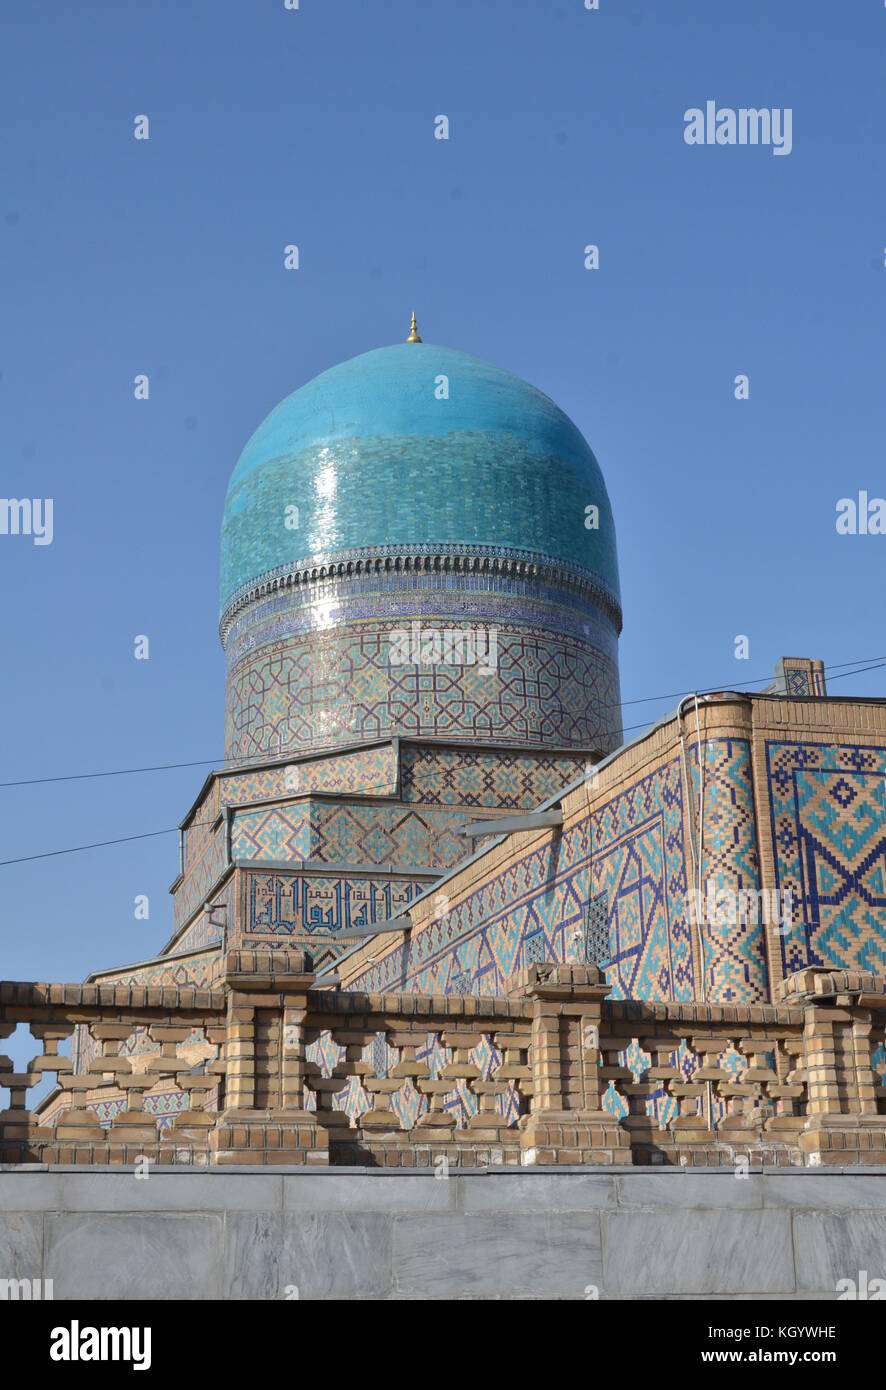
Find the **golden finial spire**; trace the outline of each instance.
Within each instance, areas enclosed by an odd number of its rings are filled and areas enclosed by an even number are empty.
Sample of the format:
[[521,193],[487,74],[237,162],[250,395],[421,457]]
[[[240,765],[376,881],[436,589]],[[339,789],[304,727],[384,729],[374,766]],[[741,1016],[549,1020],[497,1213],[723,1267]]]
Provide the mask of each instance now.
[[422,340],[417,331],[415,312],[413,310],[411,320],[411,326],[409,335],[406,341],[408,343],[421,343]]

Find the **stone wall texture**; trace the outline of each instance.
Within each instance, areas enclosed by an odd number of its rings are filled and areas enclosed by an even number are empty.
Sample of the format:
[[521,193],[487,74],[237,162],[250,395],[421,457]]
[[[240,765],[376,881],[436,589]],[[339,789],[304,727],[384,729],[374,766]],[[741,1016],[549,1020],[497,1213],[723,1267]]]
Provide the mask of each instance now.
[[836,1299],[839,1281],[886,1276],[886,1174],[867,1171],[751,1171],[743,1180],[728,1172],[663,1171],[659,1172],[488,1171],[437,1177],[432,1173],[160,1169],[141,1181],[131,1172],[37,1167],[13,1172],[0,1168],[0,1279],[52,1279],[54,1299],[518,1299]]

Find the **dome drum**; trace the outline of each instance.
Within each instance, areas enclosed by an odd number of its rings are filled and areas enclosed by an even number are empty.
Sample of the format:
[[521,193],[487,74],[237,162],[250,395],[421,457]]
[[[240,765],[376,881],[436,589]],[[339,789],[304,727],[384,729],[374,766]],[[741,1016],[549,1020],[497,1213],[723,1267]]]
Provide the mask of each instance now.
[[[413,338],[409,343],[364,354],[325,372],[282,402],[248,441],[229,485],[222,531],[221,634],[227,662],[226,755],[240,760],[321,751],[394,734],[606,753],[620,741],[617,642],[621,620],[614,524],[603,477],[591,450],[575,426],[547,396],[498,367]],[[416,627],[445,658],[396,664],[402,631]],[[496,657],[485,666],[446,657],[485,642]],[[434,388],[442,378],[448,383],[445,399]]]

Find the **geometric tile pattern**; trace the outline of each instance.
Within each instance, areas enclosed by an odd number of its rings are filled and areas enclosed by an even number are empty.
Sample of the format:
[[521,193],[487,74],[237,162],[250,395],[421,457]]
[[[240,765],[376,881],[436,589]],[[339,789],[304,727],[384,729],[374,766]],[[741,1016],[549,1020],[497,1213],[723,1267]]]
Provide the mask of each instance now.
[[[554,630],[554,610],[535,603],[536,618],[516,622],[520,599],[473,601],[473,619],[464,600],[447,616],[443,591],[434,591],[428,611],[407,591],[396,606],[375,598],[365,619],[339,619],[324,630],[286,631],[263,645],[260,616],[253,611],[248,626],[249,648],[244,654],[236,641],[228,645],[226,754],[229,759],[248,759],[311,751],[382,738],[393,734],[609,750],[620,741],[618,679],[614,653],[614,628],[598,623],[593,637]],[[390,660],[390,630],[407,626],[416,619],[426,631],[495,627],[498,664],[489,672],[480,663],[397,665]]]
[[[222,824],[211,838],[205,843],[200,857],[190,861],[184,878],[174,894],[173,911],[173,922],[175,930],[179,930],[203,904],[215,882],[223,871],[225,860],[225,828]],[[193,830],[189,829],[186,835],[186,842],[190,840]]]
[[627,1100],[616,1090],[614,1080],[610,1080],[608,1087],[602,1098],[602,1108],[619,1121],[629,1114],[629,1106]]
[[839,967],[882,974],[886,964],[886,749],[861,745],[770,741],[765,745],[778,890],[793,894],[793,930],[780,939],[784,974],[812,965]]
[[465,992],[462,976],[467,976],[473,993],[499,994],[507,977],[526,963],[530,946],[538,960],[579,960],[579,950],[574,938],[582,925],[587,892],[590,845],[587,820],[583,820],[546,846],[529,852],[441,915],[408,944],[396,947],[350,982],[348,988],[383,992],[394,987],[423,994]]
[[85,1108],[93,1112],[102,1128],[109,1128],[113,1121],[120,1114],[126,1111],[127,1103],[126,1098],[116,1098],[107,1101],[87,1102]]
[[378,1079],[384,1079],[388,1078],[393,1068],[400,1060],[400,1049],[389,1046],[384,1031],[379,1031],[362,1049],[361,1060],[370,1064],[374,1076]]
[[435,804],[520,810],[534,808],[563,788],[583,770],[585,758],[570,755],[532,754],[499,750],[473,750],[406,744],[401,749],[401,797],[407,801],[418,801],[425,805]]
[[143,1109],[145,1113],[151,1115],[157,1119],[158,1127],[161,1131],[169,1128],[175,1116],[189,1109],[189,1093],[171,1090],[153,1094],[146,1094],[143,1099]]
[[190,985],[200,988],[210,988],[213,971],[218,959],[218,950],[209,950],[184,960],[172,955],[143,966],[135,967],[118,973],[102,972],[96,983],[144,986],[173,986],[178,987]]
[[460,1079],[456,1081],[454,1089],[443,1097],[443,1109],[455,1118],[456,1128],[461,1129],[466,1128],[471,1117],[477,1113],[479,1106],[478,1097],[464,1080]]
[[503,1058],[501,1053],[493,1044],[488,1034],[484,1034],[481,1038],[481,1042],[470,1050],[468,1055],[470,1062],[480,1070],[480,1080],[485,1081],[491,1080],[502,1065]]
[[335,1070],[346,1058],[346,1049],[335,1042],[332,1034],[329,1030],[325,1030],[312,1042],[306,1046],[305,1053],[308,1062],[315,1064],[323,1078],[329,1079]]
[[393,796],[396,792],[396,761],[393,744],[388,743],[377,747],[365,748],[337,756],[329,755],[321,759],[232,774],[222,775],[220,797],[223,804],[240,805],[259,800],[270,800],[311,791],[353,795],[368,794]]
[[374,1105],[374,1098],[365,1089],[359,1077],[351,1075],[341,1091],[332,1094],[332,1106],[334,1110],[342,1111],[347,1114],[353,1126],[362,1115],[373,1109]]
[[[744,739],[708,739],[704,745],[704,812],[702,852],[703,899],[715,904],[717,892],[758,894],[760,886],[750,744]],[[705,906],[703,928],[705,943],[705,1001],[724,1005],[766,1002],[768,994],[762,912],[709,912]],[[691,748],[690,764],[693,808],[699,804],[698,745]]]
[[439,1034],[435,1032],[429,1032],[425,1042],[421,1047],[417,1047],[415,1055],[417,1062],[428,1067],[431,1080],[439,1080],[445,1067],[452,1062],[453,1054],[452,1049],[444,1046],[440,1040]]
[[351,801],[331,802],[309,799],[235,812],[232,833],[232,855],[237,859],[278,859],[282,861],[313,859],[334,863],[446,867],[465,856],[465,838],[456,832],[465,820],[465,813],[454,808],[423,808],[386,803],[367,805]]
[[690,1000],[694,998],[693,945],[685,914],[686,874],[683,846],[682,792],[679,762],[675,759],[646,776],[593,813],[593,895],[607,895],[609,907],[609,963],[603,972],[615,999]]
[[213,919],[210,912],[200,912],[174,943],[170,954],[178,954],[219,943],[222,939],[224,932],[223,927],[217,916]]
[[524,1101],[516,1081],[509,1080],[503,1092],[498,1092],[495,1097],[495,1105],[496,1113],[511,1126],[516,1124],[524,1110]]
[[414,1128],[423,1114],[427,1113],[429,1106],[428,1098],[417,1090],[414,1084],[410,1079],[406,1078],[400,1088],[389,1096],[389,1107],[397,1116],[402,1127],[409,1130]]

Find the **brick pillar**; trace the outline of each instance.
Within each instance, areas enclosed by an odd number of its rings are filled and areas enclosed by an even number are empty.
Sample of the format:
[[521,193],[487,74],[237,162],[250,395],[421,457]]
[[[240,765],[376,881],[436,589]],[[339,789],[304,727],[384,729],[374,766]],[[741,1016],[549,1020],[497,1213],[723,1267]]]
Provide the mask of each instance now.
[[845,970],[811,968],[795,973],[780,985],[781,1002],[804,1007],[803,1057],[807,1094],[807,1118],[799,1143],[810,1165],[886,1163],[886,1116],[877,1114],[876,1084],[871,1056],[872,1007],[886,1009],[886,979]]
[[223,980],[228,996],[225,1108],[211,1137],[212,1160],[220,1163],[321,1164],[328,1162],[328,1134],[318,1126],[316,1113],[302,1109],[305,1074],[305,1024],[309,1003],[309,992],[315,980],[311,959],[303,950],[239,944],[226,954]]
[[522,1164],[631,1163],[630,1138],[615,1116],[602,1109],[603,1084],[600,1073],[603,1002],[609,990],[594,966],[532,965],[511,979],[509,995],[532,999],[533,1011],[529,1057],[533,1088],[531,1110],[520,1119]]

